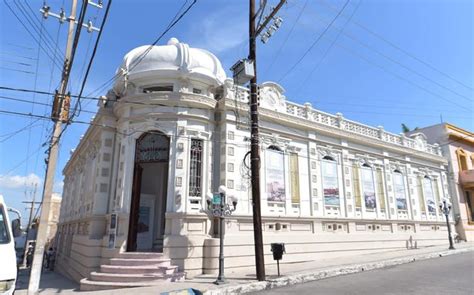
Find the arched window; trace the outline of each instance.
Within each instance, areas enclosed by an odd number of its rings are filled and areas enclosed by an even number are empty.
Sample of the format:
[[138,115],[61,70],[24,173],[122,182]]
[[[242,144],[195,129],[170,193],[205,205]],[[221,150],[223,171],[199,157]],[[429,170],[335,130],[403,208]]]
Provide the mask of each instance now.
[[323,160],[334,161],[336,160],[332,157],[330,156],[325,156],[324,155]]
[[266,153],[266,161],[265,165],[266,177],[267,201],[272,202],[284,202],[286,198],[285,183],[285,176],[284,155],[282,151],[279,147],[272,145],[267,148]]
[[423,179],[423,190],[425,198],[426,204],[427,202],[428,210],[429,214],[436,214],[436,204],[435,202],[433,189],[431,177],[425,176]]
[[337,162],[333,157],[329,156],[324,156],[321,163],[322,169],[322,181],[324,198],[324,202],[325,206],[334,206],[340,207],[340,198],[339,194],[338,181]]
[[362,166],[361,173],[362,183],[362,187],[364,198],[365,206],[366,210],[371,211],[375,210],[376,208],[376,198],[374,182],[373,173],[371,166],[366,163],[365,162]]
[[393,175],[394,191],[398,210],[407,210],[407,204],[405,188],[404,179],[403,174],[398,170],[393,170]]

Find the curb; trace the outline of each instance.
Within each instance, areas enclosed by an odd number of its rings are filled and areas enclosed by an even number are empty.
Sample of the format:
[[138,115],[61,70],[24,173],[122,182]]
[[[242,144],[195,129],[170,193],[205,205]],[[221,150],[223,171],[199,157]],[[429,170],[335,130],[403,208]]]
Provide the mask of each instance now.
[[260,291],[299,284],[343,275],[358,273],[363,271],[379,269],[387,267],[410,263],[419,260],[424,260],[468,252],[473,251],[473,248],[464,248],[462,249],[448,250],[422,254],[401,258],[391,259],[382,261],[357,264],[335,267],[319,270],[315,272],[307,272],[283,277],[260,282],[258,281],[245,284],[231,285],[216,289],[207,290],[202,294],[207,295],[236,294],[241,294]]

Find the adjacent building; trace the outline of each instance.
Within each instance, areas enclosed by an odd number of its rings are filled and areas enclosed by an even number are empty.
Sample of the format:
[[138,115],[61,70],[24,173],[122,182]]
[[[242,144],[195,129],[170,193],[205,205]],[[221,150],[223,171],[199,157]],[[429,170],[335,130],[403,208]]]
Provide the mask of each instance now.
[[[214,219],[203,213],[208,195],[224,184],[237,203],[236,210],[227,220],[225,230],[226,271],[254,265],[252,210],[249,163],[249,93],[247,88],[235,85],[226,75],[219,60],[208,51],[191,47],[172,38],[167,45],[135,48],[126,55],[118,70],[118,79],[101,104],[98,111],[64,169],[64,188],[59,230],[58,268],[76,280],[87,278],[87,283],[102,282],[113,279],[112,270],[124,271],[106,264],[120,265],[128,257],[145,257],[148,252],[159,252],[161,256],[148,256],[166,258],[189,277],[204,273],[216,272],[218,267],[218,229]],[[273,82],[260,83],[261,200],[266,264],[272,263],[270,242],[286,242],[285,263],[400,249],[417,246],[424,247],[447,243],[447,230],[445,220],[437,205],[443,198],[449,197],[445,158],[439,145],[429,143],[423,134],[408,136],[387,132],[381,127],[372,127],[347,119],[341,114],[329,114],[318,110],[309,103],[300,105],[287,100],[283,86]]]
[[448,176],[450,188],[449,193],[453,201],[453,207],[457,233],[461,239],[472,241],[474,238],[474,133],[463,129],[448,123],[442,123],[413,131],[425,135],[429,143],[435,142],[439,143],[444,156],[448,159]]

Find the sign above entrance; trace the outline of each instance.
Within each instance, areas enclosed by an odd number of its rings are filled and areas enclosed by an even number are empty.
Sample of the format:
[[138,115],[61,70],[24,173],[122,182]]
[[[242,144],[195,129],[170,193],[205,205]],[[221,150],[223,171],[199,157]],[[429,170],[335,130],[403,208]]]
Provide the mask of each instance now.
[[169,141],[168,137],[162,134],[158,133],[148,133],[143,136],[137,140],[136,153],[136,162],[169,162]]

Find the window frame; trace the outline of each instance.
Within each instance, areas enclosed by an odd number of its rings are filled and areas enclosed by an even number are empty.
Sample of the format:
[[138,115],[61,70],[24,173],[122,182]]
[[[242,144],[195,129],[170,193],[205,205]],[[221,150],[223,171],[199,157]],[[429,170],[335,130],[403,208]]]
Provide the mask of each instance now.
[[[204,144],[204,140],[199,138],[191,138],[189,155],[189,170],[188,193],[189,196],[195,198],[202,198],[203,194],[203,166]],[[193,150],[193,143],[199,143],[198,149]],[[196,159],[192,158],[196,157]]]

